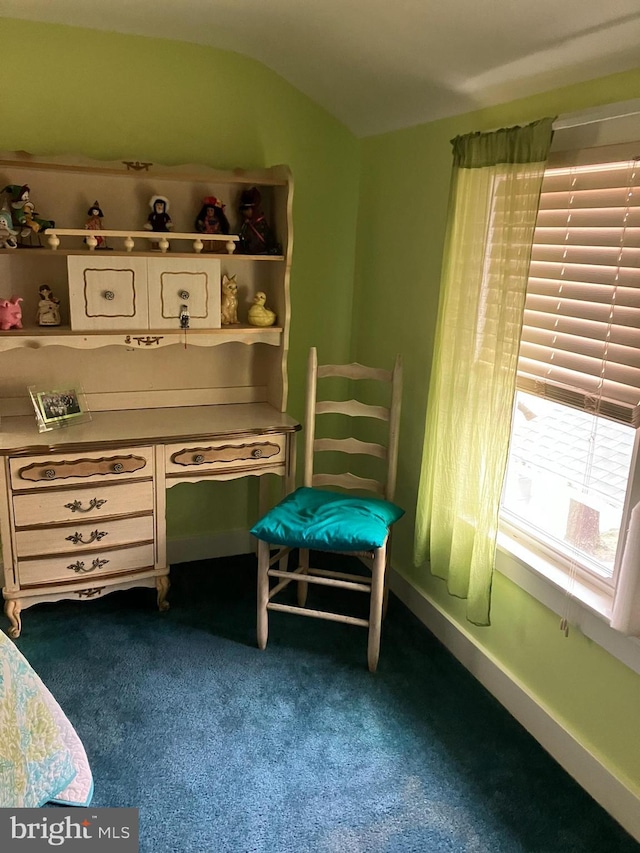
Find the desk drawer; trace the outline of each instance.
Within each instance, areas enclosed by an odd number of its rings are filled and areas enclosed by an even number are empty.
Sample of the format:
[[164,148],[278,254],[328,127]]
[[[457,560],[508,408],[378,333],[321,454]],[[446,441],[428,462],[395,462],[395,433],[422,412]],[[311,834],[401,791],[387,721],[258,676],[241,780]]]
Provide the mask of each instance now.
[[18,561],[18,573],[21,587],[65,581],[75,583],[86,578],[92,581],[100,576],[117,574],[147,567],[153,568],[154,562],[154,549],[153,542],[119,550],[103,550],[94,553],[74,556],[61,556],[44,559],[22,560]]
[[229,469],[252,471],[261,467],[269,467],[285,463],[285,436],[276,434],[216,441],[210,443],[176,444],[166,446],[166,474],[171,475],[179,475],[188,476],[195,473],[219,473]]
[[100,483],[88,488],[54,489],[44,490],[36,494],[18,494],[13,497],[15,523],[16,527],[49,524],[78,520],[83,522],[115,515],[138,513],[153,510],[154,503],[153,484],[152,480],[106,486]]
[[16,531],[16,550],[19,558],[67,553],[83,553],[145,541],[152,541],[154,537],[154,521],[152,515],[114,520],[106,519],[98,519],[85,523]]
[[10,460],[11,486],[14,491],[67,486],[72,486],[76,483],[102,482],[115,482],[153,476],[153,450],[150,446],[113,451],[59,454],[25,457],[15,457]]

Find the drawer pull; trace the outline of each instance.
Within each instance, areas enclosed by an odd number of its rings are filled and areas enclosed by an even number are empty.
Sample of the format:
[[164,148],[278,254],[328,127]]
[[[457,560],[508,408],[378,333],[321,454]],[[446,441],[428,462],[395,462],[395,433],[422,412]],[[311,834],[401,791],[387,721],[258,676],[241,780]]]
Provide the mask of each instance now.
[[179,291],[178,295],[181,300],[185,301],[189,299],[190,295],[189,291],[184,290],[180,290],[182,291]]
[[124,469],[124,465],[120,462],[118,462],[113,465],[113,472],[116,473],[121,473]]
[[106,301],[112,301],[115,299],[115,295],[113,291],[109,290],[105,291],[103,295]]
[[89,506],[86,508],[82,508],[82,501],[76,500],[69,504],[65,504],[65,508],[69,509],[73,512],[87,513],[94,509],[99,509],[108,501],[105,499],[92,498],[89,502]]
[[77,561],[74,563],[67,566],[68,569],[79,574],[85,574],[101,568],[110,561],[107,559],[95,558],[89,567],[85,567],[84,561]]
[[261,448],[256,448],[252,451],[251,456],[254,458],[261,458],[263,452]]
[[197,464],[202,464],[205,460],[205,458],[203,454],[198,454],[194,456],[194,462]]
[[54,479],[56,475],[55,469],[45,469],[44,474],[45,478],[50,479]]
[[77,594],[79,598],[90,598],[100,594],[105,588],[104,586],[99,588],[90,588],[83,590],[78,590]]
[[108,535],[108,531],[93,530],[88,539],[84,540],[82,534],[77,532],[67,537],[66,540],[72,542],[77,545],[80,544],[88,545],[95,541],[99,541],[107,535]]

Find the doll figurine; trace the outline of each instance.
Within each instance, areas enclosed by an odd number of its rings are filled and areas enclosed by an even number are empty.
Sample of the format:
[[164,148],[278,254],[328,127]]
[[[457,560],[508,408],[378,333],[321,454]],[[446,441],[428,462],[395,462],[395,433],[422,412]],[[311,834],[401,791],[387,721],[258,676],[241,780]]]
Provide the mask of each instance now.
[[203,199],[201,209],[196,219],[195,224],[196,231],[205,234],[230,234],[230,226],[227,218],[224,212],[225,205],[214,196],[210,196]]
[[[102,230],[103,226],[102,222],[103,214],[97,199],[87,211],[88,218],[85,224],[85,229],[93,231],[98,231]],[[95,233],[93,236],[96,242],[94,248],[100,250],[107,250],[111,248],[107,244],[105,237]],[[88,242],[86,238],[84,242]]]
[[48,285],[44,284],[39,287],[39,299],[37,313],[37,322],[39,326],[56,326],[60,325],[60,312],[59,308],[60,300],[55,297]]
[[55,227],[55,221],[41,218],[30,198],[30,187],[26,185],[7,185],[3,190],[9,197],[13,228],[17,230],[20,240],[19,246],[33,246],[32,239],[34,235],[38,236],[37,247],[41,246],[40,237],[40,232],[46,229]]
[[239,210],[242,218],[242,222],[239,232],[238,253],[247,254],[281,254],[281,248],[276,242],[274,236],[261,208],[261,195],[256,186],[242,192],[240,201]]
[[148,219],[144,226],[145,229],[156,232],[168,232],[173,228],[173,224],[168,212],[169,208],[169,202],[166,197],[158,195],[154,195],[149,202],[151,209]]

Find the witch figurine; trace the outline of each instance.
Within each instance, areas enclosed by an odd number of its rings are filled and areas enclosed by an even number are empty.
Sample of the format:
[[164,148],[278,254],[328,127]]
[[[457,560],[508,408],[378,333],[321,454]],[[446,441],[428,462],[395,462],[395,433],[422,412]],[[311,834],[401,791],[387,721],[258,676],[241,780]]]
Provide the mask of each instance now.
[[[85,224],[85,229],[93,231],[99,231],[103,229],[102,221],[104,216],[97,199],[87,211],[88,218]],[[106,238],[97,233],[93,235],[96,242],[94,249],[105,250],[111,249],[106,243]]]
[[168,232],[173,228],[173,224],[168,212],[169,208],[169,202],[166,197],[159,195],[153,195],[149,203],[151,210],[147,221],[144,226],[145,229],[156,232]]
[[35,247],[41,247],[40,233],[46,229],[55,227],[55,222],[41,217],[30,198],[30,187],[26,185],[7,185],[1,192],[8,194],[10,201],[10,210],[14,229],[18,232],[20,247],[34,247],[33,240],[34,235],[37,235],[37,243]]
[[239,237],[237,252],[244,254],[281,254],[281,248],[278,244],[261,208],[261,194],[256,186],[242,192],[240,200],[239,209],[242,219],[242,223],[239,230]]

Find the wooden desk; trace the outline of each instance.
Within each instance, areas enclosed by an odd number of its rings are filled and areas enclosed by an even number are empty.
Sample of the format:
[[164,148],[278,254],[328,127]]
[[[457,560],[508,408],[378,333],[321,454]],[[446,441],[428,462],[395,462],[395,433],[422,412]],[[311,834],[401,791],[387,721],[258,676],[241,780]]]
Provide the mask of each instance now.
[[[39,434],[33,416],[4,418],[0,426],[0,532],[3,547],[5,612],[11,623],[9,635],[16,639],[21,633],[21,610],[43,601],[96,598],[115,590],[140,586],[156,588],[159,609],[168,609],[169,568],[166,557],[166,489],[179,483],[275,474],[283,478],[284,492],[295,488],[295,436],[300,424],[266,403],[237,404],[97,412],[89,422]],[[264,510],[264,486],[261,480],[261,506]]]

